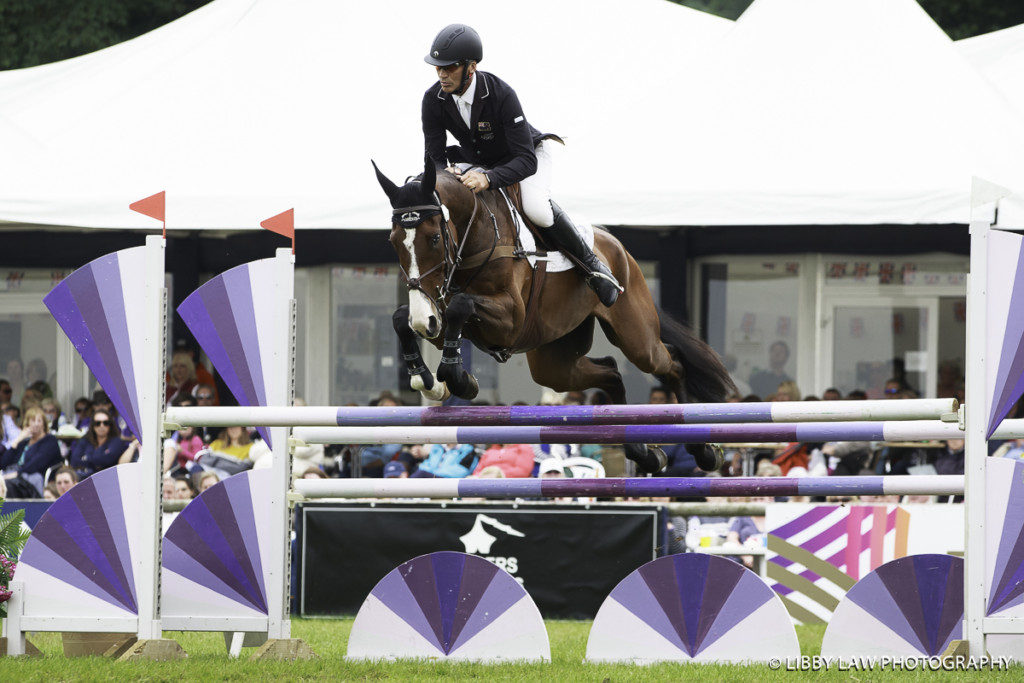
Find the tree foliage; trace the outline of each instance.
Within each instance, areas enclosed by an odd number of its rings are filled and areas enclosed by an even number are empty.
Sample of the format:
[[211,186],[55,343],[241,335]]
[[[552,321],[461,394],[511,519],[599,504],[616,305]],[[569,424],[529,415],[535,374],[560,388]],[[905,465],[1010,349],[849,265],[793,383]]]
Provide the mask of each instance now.
[[169,22],[209,2],[209,0],[0,0],[0,69],[21,68],[65,59],[94,51],[135,37]]
[[[1020,0],[917,0],[922,7],[951,38],[957,40],[1024,23],[1024,3]],[[737,19],[747,7],[752,4],[752,0],[672,0],[686,6],[730,19]]]
[[[0,70],[26,67],[61,60],[91,52],[135,37],[169,22],[205,4],[211,0],[0,0]],[[1020,0],[919,0],[920,4],[952,38],[958,39],[1024,23],[1024,2]],[[735,20],[753,0],[672,0],[687,6]]]

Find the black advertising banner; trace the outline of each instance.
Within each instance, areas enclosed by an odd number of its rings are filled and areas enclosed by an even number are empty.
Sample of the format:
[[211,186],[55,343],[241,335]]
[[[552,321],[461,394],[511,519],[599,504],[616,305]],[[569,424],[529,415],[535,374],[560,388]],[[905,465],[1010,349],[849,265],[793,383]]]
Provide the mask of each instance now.
[[305,503],[299,507],[296,518],[300,560],[299,613],[303,615],[329,615],[354,614],[376,583],[396,566],[416,556],[443,550],[473,553],[496,563],[523,584],[546,618],[592,618],[615,585],[636,568],[657,557],[663,543],[664,525],[657,507],[537,505],[523,506],[408,504]]

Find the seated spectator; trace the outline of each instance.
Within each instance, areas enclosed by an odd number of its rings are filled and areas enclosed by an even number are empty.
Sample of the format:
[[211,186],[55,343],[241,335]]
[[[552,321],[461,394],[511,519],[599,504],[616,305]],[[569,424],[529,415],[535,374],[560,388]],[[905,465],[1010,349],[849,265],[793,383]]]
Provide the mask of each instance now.
[[43,494],[43,499],[50,502],[56,501],[60,495],[55,484],[53,483],[49,483],[44,487]]
[[13,401],[13,388],[11,384],[8,380],[0,378],[0,408],[7,406]]
[[30,384],[30,389],[39,394],[41,400],[49,398],[53,398],[53,390],[49,383],[44,381],[37,381]]
[[91,417],[93,407],[91,401],[84,397],[80,397],[75,401],[74,408],[74,426],[80,430],[85,430],[88,426],[89,421]]
[[524,444],[494,444],[481,455],[479,462],[473,472],[474,476],[479,476],[483,469],[490,467],[498,467],[506,478],[525,478],[531,476],[534,466],[534,451],[532,445]]
[[232,426],[226,428],[221,431],[219,437],[210,444],[210,450],[215,452],[230,455],[240,460],[244,460],[248,459],[253,445],[247,429],[241,426]]
[[383,478],[408,478],[409,474],[402,462],[398,460],[392,460],[385,465],[383,473]]
[[507,478],[504,472],[499,466],[490,466],[476,472],[470,476],[477,478]]
[[216,383],[213,376],[203,363],[199,361],[196,355],[196,349],[183,339],[176,340],[174,352],[176,354],[180,353],[186,355],[191,362],[194,368],[198,384],[206,385],[211,388],[214,395],[214,403],[211,405],[220,405],[219,398],[219,393],[216,387]]
[[46,362],[41,358],[35,358],[28,363],[25,369],[25,382],[26,386],[36,386],[38,390],[42,391],[44,398],[53,396],[49,383],[49,378]]
[[23,393],[21,398],[20,405],[23,412],[27,412],[30,408],[39,407],[43,398],[42,394],[38,390],[31,388],[27,388]]
[[676,398],[671,390],[664,386],[658,386],[651,388],[649,393],[648,404],[668,404],[677,402]]
[[831,401],[842,400],[842,395],[838,389],[834,387],[830,387],[825,390],[822,394],[822,400]]
[[699,468],[693,455],[689,453],[684,444],[667,444],[662,447],[667,457],[667,468],[653,476],[664,477],[702,477],[706,474]]
[[220,482],[220,477],[214,472],[207,471],[199,473],[196,477],[197,487],[200,494],[204,492],[211,487]]
[[791,380],[787,380],[780,383],[777,388],[773,400],[776,401],[797,401],[801,400],[801,393],[796,383]]
[[194,462],[198,453],[206,447],[202,440],[193,427],[183,427],[164,440],[163,451],[163,472],[175,470],[189,471],[190,467]]
[[129,445],[120,438],[120,432],[116,421],[112,419],[111,414],[103,411],[97,411],[94,415],[85,436],[72,444],[69,457],[69,464],[77,473],[80,479],[87,478],[96,472],[117,464]]
[[[182,401],[179,405],[188,406],[209,407],[219,405],[218,396],[214,388],[211,384],[199,383],[194,390],[191,397],[182,397],[178,400]],[[206,427],[198,427],[194,430],[205,444],[210,444],[217,436],[216,428]]]
[[190,477],[184,476],[173,478],[173,484],[174,498],[180,500],[192,500],[197,494],[192,484]]
[[79,478],[73,468],[69,466],[63,466],[58,469],[54,478],[54,483],[59,497],[75,486],[79,482]]
[[49,433],[56,433],[59,428],[68,422],[62,411],[60,404],[52,398],[44,398],[41,402],[40,406],[42,409],[46,418]]
[[860,475],[871,455],[870,446],[867,442],[848,441],[826,443],[821,449],[823,454],[829,458],[831,472],[832,476],[856,476]]
[[166,384],[166,392],[165,399],[169,403],[177,396],[190,396],[193,389],[199,384],[196,374],[196,367],[190,352],[184,350],[174,351],[171,362],[171,368]]
[[8,414],[5,411],[0,417],[0,453],[7,449],[12,447],[17,440],[20,434],[20,430],[16,425],[16,421]]
[[395,459],[403,464],[410,476],[413,476],[418,469],[420,464],[424,461],[429,453],[429,446],[421,445],[412,445],[404,447]]
[[162,480],[162,500],[172,500],[176,499],[174,479],[166,474]]
[[864,390],[854,389],[847,394],[846,400],[867,400],[868,396]]
[[1024,460],[1024,439],[1012,439],[1000,445],[992,454],[993,457],[1001,457],[1019,460]]
[[0,466],[4,471],[7,487],[12,497],[22,497],[37,498],[41,496],[45,483],[42,478],[48,469],[57,465],[62,461],[56,437],[46,431],[45,416],[40,408],[34,407],[26,411],[21,432],[13,447],[6,450],[0,456]]
[[432,446],[426,459],[420,465],[416,473],[411,476],[415,478],[463,478],[468,476],[475,468],[478,458],[474,445],[466,444],[460,445],[454,444],[437,445]]
[[961,439],[950,439],[945,441],[946,445],[946,450],[939,455],[934,464],[935,469],[937,474],[944,475],[953,475],[964,474],[965,470],[965,462],[964,458],[965,448],[965,440]]
[[379,478],[383,476],[383,470],[386,464],[391,461],[400,453],[402,446],[398,444],[381,444],[379,445],[365,445],[359,448],[358,455],[360,462],[360,476],[366,478]]
[[327,478],[326,472],[317,467],[309,467],[302,473],[301,478],[304,479],[323,479]]

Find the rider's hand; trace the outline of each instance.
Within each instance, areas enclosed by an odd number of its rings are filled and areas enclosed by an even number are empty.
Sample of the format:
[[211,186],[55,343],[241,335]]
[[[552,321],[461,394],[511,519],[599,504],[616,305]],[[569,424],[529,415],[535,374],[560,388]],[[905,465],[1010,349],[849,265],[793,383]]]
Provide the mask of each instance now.
[[454,165],[450,165],[446,170],[450,173],[456,176],[462,176],[462,169]]
[[462,182],[476,194],[489,188],[489,181],[486,175],[478,171],[472,171],[462,176]]

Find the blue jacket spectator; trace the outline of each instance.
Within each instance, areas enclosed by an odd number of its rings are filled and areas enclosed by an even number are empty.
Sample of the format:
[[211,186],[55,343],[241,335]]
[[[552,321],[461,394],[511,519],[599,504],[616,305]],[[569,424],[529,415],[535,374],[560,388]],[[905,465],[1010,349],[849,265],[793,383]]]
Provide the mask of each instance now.
[[450,448],[446,445],[437,444],[432,447],[428,456],[419,466],[419,472],[441,478],[463,478],[471,474],[477,463],[478,456],[473,445],[466,444],[454,446]]
[[116,465],[120,457],[128,447],[128,443],[121,438],[117,423],[110,414],[100,410],[94,414],[85,437],[74,442],[69,456],[70,466],[74,468],[80,479],[88,477],[100,470]]
[[687,451],[684,444],[672,444],[663,446],[665,452],[667,457],[667,464],[666,469],[654,476],[675,477],[702,477],[706,474],[699,469],[694,456]]
[[47,469],[60,463],[62,459],[58,442],[55,436],[47,432],[45,416],[40,408],[31,408],[26,412],[22,432],[13,448],[4,451],[0,458],[0,468],[16,475],[45,474]]

